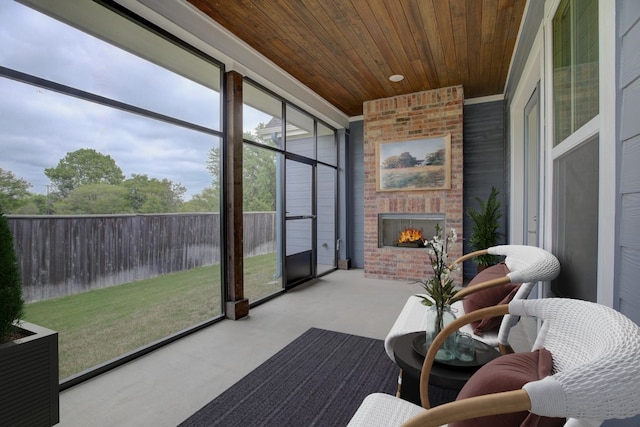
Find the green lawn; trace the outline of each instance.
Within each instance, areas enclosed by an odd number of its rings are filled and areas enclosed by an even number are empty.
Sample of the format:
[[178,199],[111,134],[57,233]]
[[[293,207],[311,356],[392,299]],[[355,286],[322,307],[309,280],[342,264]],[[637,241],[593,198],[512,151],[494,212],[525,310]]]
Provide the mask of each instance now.
[[[200,322],[219,316],[221,312],[220,281],[220,265],[213,265],[112,287],[25,305],[25,320],[55,330],[59,332],[60,378],[65,378]],[[281,287],[281,281],[273,279],[276,269],[276,254],[269,254],[245,259],[245,297],[253,301],[278,291]]]

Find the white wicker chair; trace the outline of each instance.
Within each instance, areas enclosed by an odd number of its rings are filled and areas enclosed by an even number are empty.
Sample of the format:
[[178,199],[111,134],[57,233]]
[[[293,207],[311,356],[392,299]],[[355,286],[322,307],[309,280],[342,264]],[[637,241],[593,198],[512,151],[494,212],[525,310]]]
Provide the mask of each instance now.
[[[513,300],[526,299],[537,282],[553,280],[559,274],[560,265],[556,257],[547,251],[537,247],[520,245],[501,245],[470,253],[463,256],[454,261],[454,265],[477,256],[487,254],[505,256],[505,262],[510,271],[507,276],[475,285],[470,288],[466,288],[459,292],[459,296],[464,296],[494,286],[511,283],[522,283]],[[410,296],[385,339],[385,349],[389,357],[394,361],[393,345],[396,338],[409,333],[425,330],[427,307],[421,303],[421,298],[414,296]],[[489,331],[481,336],[474,335],[472,325],[466,325],[460,330],[470,334],[476,339],[494,347],[499,345],[498,331]],[[500,333],[506,337],[511,329],[518,321],[518,317],[512,316],[505,316],[500,327]],[[459,301],[453,304],[454,311],[457,317],[464,315],[463,301]]]
[[[491,307],[467,314],[446,327],[436,339],[425,359],[421,376],[421,407],[392,396],[378,393],[367,397],[350,422],[349,427],[370,426],[435,426],[459,420],[495,414],[528,411],[543,416],[568,418],[565,426],[595,427],[601,425],[604,420],[618,418],[630,418],[640,413],[640,328],[620,313],[606,306],[579,300],[548,298],[544,299],[512,301],[509,305]],[[531,316],[543,320],[543,325],[534,344],[534,349],[545,348],[551,352],[553,360],[553,375],[526,384],[519,390],[465,399],[429,409],[427,389],[430,370],[438,347],[448,335],[456,331],[460,324],[497,314],[506,313],[518,316]]]

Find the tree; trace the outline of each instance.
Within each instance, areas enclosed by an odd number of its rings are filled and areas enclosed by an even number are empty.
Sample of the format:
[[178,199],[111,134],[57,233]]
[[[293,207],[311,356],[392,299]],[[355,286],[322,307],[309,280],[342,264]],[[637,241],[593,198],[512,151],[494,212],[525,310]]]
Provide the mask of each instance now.
[[252,146],[245,144],[243,151],[243,211],[275,211],[277,185],[276,176],[276,154],[270,150]]
[[425,156],[425,163],[429,165],[444,165],[445,163],[446,153],[445,149],[440,149],[436,151],[431,153],[430,153]]
[[0,210],[1,210],[7,213],[12,213],[20,207],[30,195],[28,189],[33,186],[26,180],[16,177],[13,172],[0,168]]
[[83,185],[75,189],[66,197],[54,203],[54,209],[57,214],[112,214],[131,213],[132,209],[129,201],[127,189],[124,186],[99,183]]
[[131,178],[124,181],[123,185],[127,190],[129,194],[128,196],[133,212],[140,213],[168,213],[178,211],[183,201],[183,196],[187,189],[180,184],[175,184],[171,181],[167,179],[150,178],[145,174],[132,174]]
[[[276,197],[276,153],[268,149],[254,146],[245,143],[243,147],[243,209],[246,211],[275,211]],[[221,160],[219,147],[214,147],[210,150],[207,162],[207,168],[213,177],[211,191],[215,194],[220,194],[220,182]],[[256,140],[256,136],[251,136],[252,140]],[[246,133],[244,138],[248,138]]]
[[220,147],[215,146],[210,149],[206,163],[207,170],[208,170],[212,177],[211,187],[211,193],[217,194],[221,195],[222,187],[221,189],[222,177],[222,162],[221,151]]
[[183,203],[180,208],[180,212],[220,212],[220,206],[219,193],[212,187],[207,187],[200,193],[195,195],[188,201]]
[[96,184],[100,183],[104,184],[117,185],[122,183],[125,178],[121,170],[113,159],[108,155],[104,155],[93,149],[80,149],[73,152],[69,152],[65,157],[61,159],[56,167],[45,169],[45,174],[56,186],[61,196],[66,197],[75,189],[82,185],[89,184]]
[[48,197],[44,195],[38,194],[32,194],[22,202],[18,208],[14,209],[11,213],[17,214],[28,215],[45,215],[51,213],[50,206],[50,201]]
[[385,159],[382,164],[382,168],[385,169],[406,168],[413,167],[417,164],[417,159],[408,152],[404,152],[399,155],[390,156]]
[[399,167],[404,168],[414,167],[417,163],[417,159],[408,152],[403,152],[399,157]]

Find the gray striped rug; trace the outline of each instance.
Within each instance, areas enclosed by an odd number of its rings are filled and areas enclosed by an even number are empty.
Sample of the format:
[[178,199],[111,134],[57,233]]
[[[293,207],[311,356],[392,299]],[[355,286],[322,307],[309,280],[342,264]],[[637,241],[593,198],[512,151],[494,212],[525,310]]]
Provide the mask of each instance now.
[[383,341],[315,328],[311,328],[268,360],[182,423],[179,427],[222,426],[226,427],[239,426],[342,426],[346,425],[365,397],[372,392],[396,393],[398,368],[385,354]]

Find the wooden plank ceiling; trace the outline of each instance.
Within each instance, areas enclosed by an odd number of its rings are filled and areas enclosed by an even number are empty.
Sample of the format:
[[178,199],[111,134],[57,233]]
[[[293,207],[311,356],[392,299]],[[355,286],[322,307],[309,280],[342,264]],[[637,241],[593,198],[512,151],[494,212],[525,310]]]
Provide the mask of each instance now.
[[[466,98],[503,94],[506,79],[526,0],[193,0],[189,2],[349,116],[362,115],[364,101],[461,84]],[[394,74],[403,74],[406,78],[397,84],[388,80]]]

